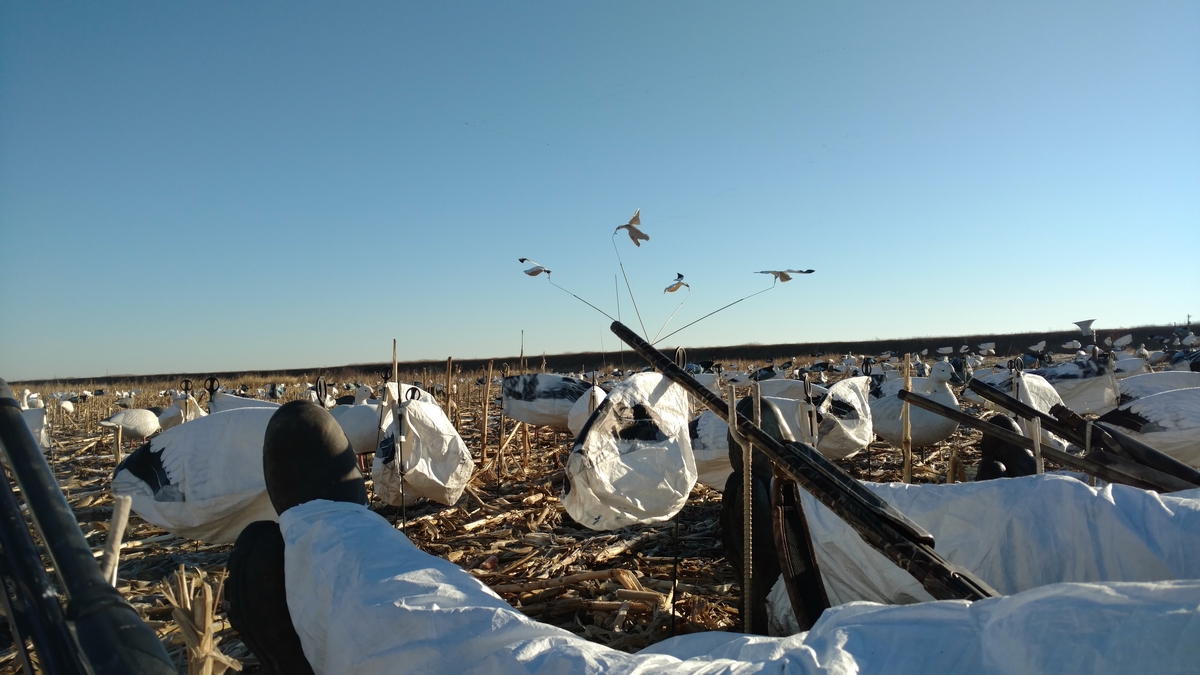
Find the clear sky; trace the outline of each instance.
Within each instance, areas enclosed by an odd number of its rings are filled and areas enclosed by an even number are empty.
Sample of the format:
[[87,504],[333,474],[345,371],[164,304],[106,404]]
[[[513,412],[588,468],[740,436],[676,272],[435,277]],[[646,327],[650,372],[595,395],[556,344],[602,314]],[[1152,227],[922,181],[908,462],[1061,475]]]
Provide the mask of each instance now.
[[[527,354],[617,348],[606,318],[538,278],[523,276],[522,255],[553,269],[553,280],[615,316],[618,265],[610,234],[639,207],[650,241],[636,249],[622,232],[616,242],[651,337],[683,299],[661,291],[681,271],[693,290],[666,332],[771,283],[754,271],[794,267],[818,270],[705,320],[663,343],[693,346],[1067,329],[1075,319],[1097,318],[1097,328],[1176,322],[1200,313],[1200,2],[944,3],[467,3],[0,3],[0,263],[6,285],[0,300],[0,373],[7,379],[320,366],[386,360],[397,337],[402,359],[515,355],[524,329]],[[637,325],[621,280],[621,317]]]

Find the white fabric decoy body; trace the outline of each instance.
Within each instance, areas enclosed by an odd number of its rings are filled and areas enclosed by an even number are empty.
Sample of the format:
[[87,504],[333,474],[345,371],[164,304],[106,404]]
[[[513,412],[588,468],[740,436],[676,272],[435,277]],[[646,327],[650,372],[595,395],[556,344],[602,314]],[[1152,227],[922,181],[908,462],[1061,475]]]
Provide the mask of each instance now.
[[386,418],[389,422],[383,439],[375,453],[372,469],[375,495],[385,502],[396,506],[413,503],[416,499],[425,498],[447,505],[456,503],[470,480],[475,467],[470,451],[440,406],[435,403],[419,399],[402,401],[397,404],[388,393],[386,404],[390,409]]
[[870,377],[860,376],[841,380],[830,386],[828,394],[817,408],[819,426],[817,450],[830,459],[842,459],[851,457],[868,446],[874,436],[869,398]]
[[208,414],[201,408],[195,398],[185,393],[172,394],[173,401],[172,405],[162,412],[158,417],[161,429],[166,430],[202,417]]
[[1100,416],[1096,422],[1112,425],[1146,444],[1191,466],[1200,468],[1200,389],[1195,387],[1161,392],[1132,401]]
[[706,410],[689,423],[689,438],[697,471],[697,481],[717,491],[723,491],[727,480],[733,469],[729,459],[727,435],[728,427],[726,422],[710,410]]
[[591,385],[575,378],[552,374],[538,373],[505,377],[501,389],[503,400],[502,412],[505,416],[516,421],[537,426],[546,426],[569,431],[569,413],[575,402],[588,391]]
[[[1056,405],[1063,405],[1063,400],[1056,389],[1045,378],[1027,371],[1017,371],[1015,375],[1017,382],[1017,399],[1022,402],[1044,413],[1048,413]],[[1013,395],[1013,371],[1004,370],[979,379],[1007,394]],[[1067,444],[1065,440],[1043,429],[1042,434],[1042,442],[1060,450],[1066,450]],[[967,389],[964,393],[964,398],[982,404],[987,409],[1007,412]],[[1025,420],[1018,420],[1018,424],[1022,429],[1027,438],[1032,436],[1032,424]]]
[[[689,424],[689,434],[698,474],[698,481],[719,492],[724,491],[725,483],[733,469],[729,459],[728,426],[726,421],[711,411],[707,410]],[[800,407],[801,401],[793,398],[764,395],[761,399],[775,404],[791,439],[802,439]],[[823,396],[827,391],[814,385],[814,403],[819,403],[821,399],[817,397],[818,388]]]
[[575,521],[593,530],[610,530],[638,523],[646,524],[670,520],[684,505],[698,477],[690,443],[688,426],[690,409],[687,393],[681,386],[656,373],[637,373],[614,387],[579,434],[566,465],[566,480],[561,500],[566,511]]
[[594,386],[589,389],[587,393],[576,400],[568,414],[568,427],[573,436],[578,437],[585,424],[607,395],[602,388]]
[[244,408],[207,416],[165,431],[128,456],[116,469],[112,482],[113,494],[133,497],[132,508],[143,519],[179,536],[211,543],[233,543],[245,525],[258,520],[278,520],[267,494],[263,466],[263,443],[268,422],[276,411],[272,408]]
[[1200,372],[1200,349],[1193,351],[1183,351],[1177,352],[1170,357],[1171,370],[1175,371],[1196,372]]
[[356,389],[353,405],[338,405],[331,409],[330,413],[342,428],[350,442],[355,453],[359,455],[375,452],[383,436],[383,432],[387,427],[380,413],[379,404],[368,402],[372,392],[371,388],[364,385]]
[[25,423],[35,440],[43,450],[48,450],[51,446],[51,440],[47,431],[46,418],[46,410],[43,408],[21,409],[21,414]]
[[262,408],[277,409],[282,405],[276,402],[244,397],[218,391],[214,393],[209,403],[209,409],[211,413],[225,412],[225,411],[243,408]]
[[1180,389],[1200,387],[1200,373],[1173,371],[1164,371],[1138,375],[1123,379],[1119,381],[1120,405],[1158,393]]
[[1106,409],[1116,404],[1118,396],[1118,386],[1113,363],[1107,359],[1098,359],[1086,356],[1071,361],[1028,371],[1028,373],[1041,376],[1054,387],[1067,407],[1080,414],[1095,412]]
[[137,438],[142,439],[147,438],[161,429],[158,417],[153,411],[135,408],[119,411],[107,419],[100,421],[98,425],[109,428],[115,428],[120,427],[123,436],[127,439]]
[[[759,385],[762,396],[791,399],[795,401],[804,400],[804,380],[778,378],[760,381]],[[815,384],[810,384],[814,404],[828,393],[828,388]]]
[[1114,374],[1118,380],[1151,372],[1148,362],[1144,359],[1127,355],[1122,355],[1113,365],[1113,370]]
[[[896,447],[901,447],[902,437],[901,410],[904,405],[896,393],[903,387],[903,380],[891,380],[881,387],[882,396],[870,402],[872,424],[875,434]],[[911,441],[912,447],[924,447],[933,445],[951,436],[958,428],[959,423],[911,404],[909,408]],[[912,378],[912,391],[918,394],[955,410],[959,410],[959,404],[949,382],[958,378],[948,362],[937,362],[928,378]]]

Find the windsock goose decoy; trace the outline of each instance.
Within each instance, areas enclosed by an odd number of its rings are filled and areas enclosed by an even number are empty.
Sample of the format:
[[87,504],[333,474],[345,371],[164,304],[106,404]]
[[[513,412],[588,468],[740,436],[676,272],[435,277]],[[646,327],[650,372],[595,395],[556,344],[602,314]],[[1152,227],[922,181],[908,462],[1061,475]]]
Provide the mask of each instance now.
[[802,270],[790,269],[785,270],[768,270],[756,272],[760,274],[772,274],[776,282],[789,282],[794,274],[811,274],[816,271],[812,269]]
[[672,293],[677,291],[682,287],[688,287],[690,291],[690,285],[683,281],[684,277],[683,273],[677,273],[676,279],[664,289],[664,293]]
[[551,271],[538,263],[530,259],[522,257],[517,260],[522,263],[526,263],[532,266],[524,271],[525,274],[532,277],[544,273],[549,277],[551,273]]
[[640,207],[635,212],[635,213],[627,223],[617,227],[616,230],[625,229],[633,243],[640,248],[640,240],[645,241],[649,241],[650,237],[637,227],[641,225],[640,218]]

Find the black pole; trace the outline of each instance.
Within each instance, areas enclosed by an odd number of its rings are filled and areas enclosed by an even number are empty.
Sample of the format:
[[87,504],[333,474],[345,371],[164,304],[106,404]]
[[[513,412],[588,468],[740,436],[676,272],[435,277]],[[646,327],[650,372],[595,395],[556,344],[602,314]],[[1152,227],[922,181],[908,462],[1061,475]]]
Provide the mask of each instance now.
[[24,639],[30,638],[43,670],[50,673],[84,673],[60,605],[29,532],[7,475],[0,471],[4,481],[0,488],[0,547],[3,551],[5,575],[11,579],[15,597],[10,598],[7,590],[3,588],[15,647],[24,661],[26,657]]
[[[783,473],[796,482],[850,525],[864,541],[914,577],[935,599],[959,599],[974,600],[998,596],[997,592],[970,572],[951,563],[934,551],[932,536],[889,504],[864,488],[858,481],[824,457],[814,448],[802,443],[782,444],[764,432],[743,415],[735,413],[738,431],[749,438]],[[669,379],[679,384],[702,401],[722,419],[729,419],[728,407],[724,402],[671,360],[620,322],[613,322],[610,328],[616,335]]]

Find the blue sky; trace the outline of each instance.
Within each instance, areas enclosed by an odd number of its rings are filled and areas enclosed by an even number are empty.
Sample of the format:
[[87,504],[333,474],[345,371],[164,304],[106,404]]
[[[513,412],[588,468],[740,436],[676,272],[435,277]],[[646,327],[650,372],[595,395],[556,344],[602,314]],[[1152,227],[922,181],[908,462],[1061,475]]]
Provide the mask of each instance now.
[[[0,3],[0,259],[9,288],[0,298],[0,375],[10,378],[324,366],[387,360],[395,336],[403,359],[512,355],[524,329],[527,354],[617,348],[606,318],[538,278],[521,275],[523,255],[552,268],[556,282],[615,316],[613,229],[639,208],[650,241],[638,249],[622,234],[617,245],[651,336],[680,303],[661,290],[681,271],[693,290],[665,332],[770,284],[757,270],[792,267],[818,270],[688,328],[667,343],[692,346],[1067,329],[1074,320],[1096,317],[1098,328],[1178,321],[1200,313],[1194,240],[1200,232],[1200,3],[1009,3],[987,8],[954,3],[426,3],[118,3]],[[636,324],[622,280],[621,317]]]

